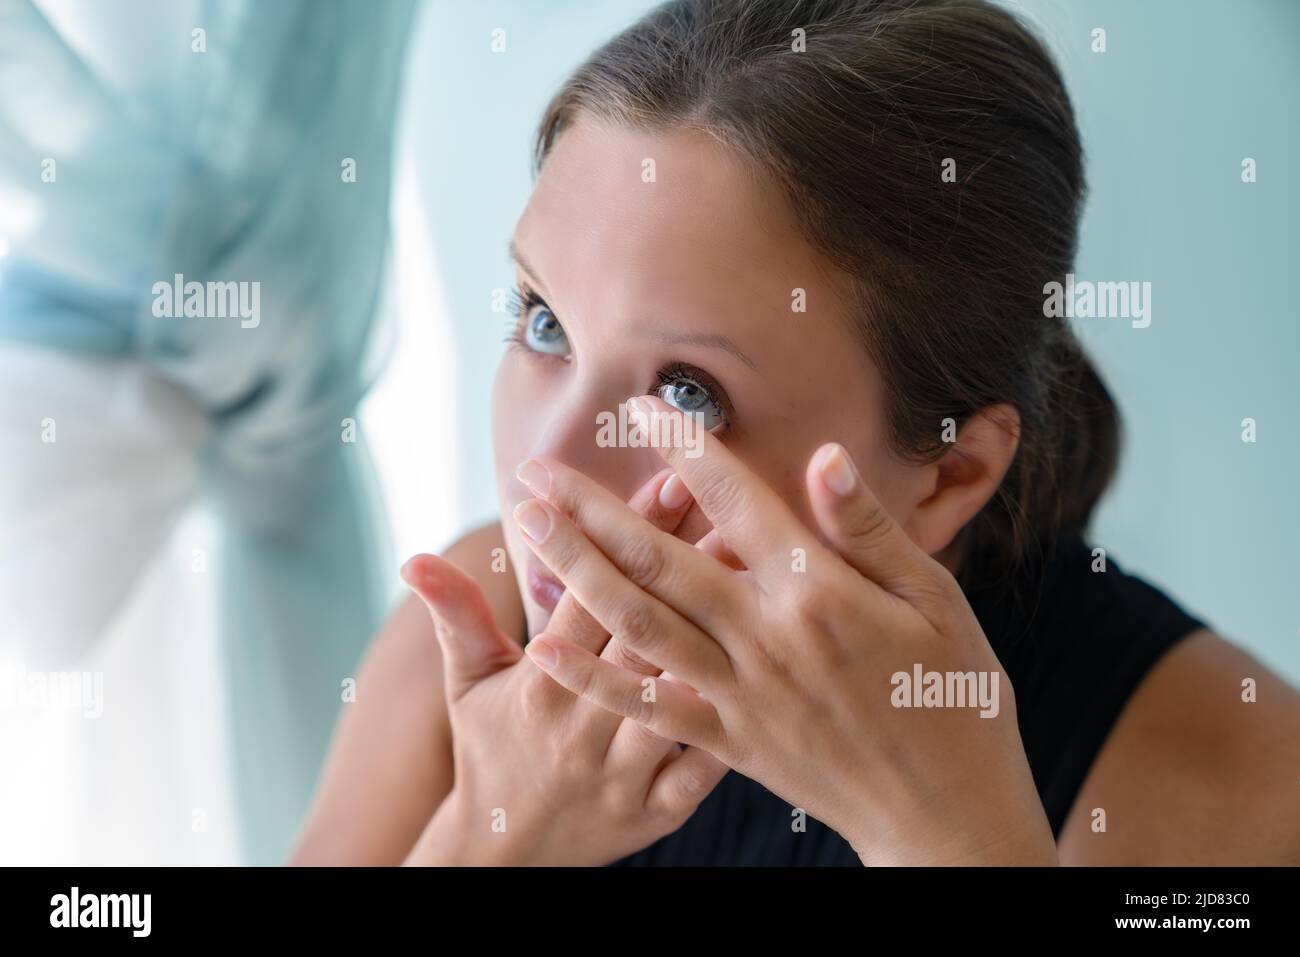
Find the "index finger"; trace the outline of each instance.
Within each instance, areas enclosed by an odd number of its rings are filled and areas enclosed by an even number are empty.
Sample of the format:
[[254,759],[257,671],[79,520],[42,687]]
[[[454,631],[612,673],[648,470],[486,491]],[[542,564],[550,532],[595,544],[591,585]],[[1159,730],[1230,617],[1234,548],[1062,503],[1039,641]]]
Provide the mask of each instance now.
[[827,551],[816,537],[791,511],[782,498],[737,458],[723,443],[691,416],[682,413],[653,395],[628,398],[629,412],[646,433],[650,443],[681,478],[703,512],[731,548],[760,582],[789,574],[791,557],[796,547],[806,552]]
[[[601,655],[610,637],[608,633],[577,600],[571,591],[565,590],[546,627],[547,632],[562,636],[596,655]],[[628,506],[657,528],[668,533],[675,531],[689,507],[690,500],[675,508],[663,506],[659,496],[660,489],[672,474],[672,470],[667,468],[660,471],[635,492],[627,502]]]

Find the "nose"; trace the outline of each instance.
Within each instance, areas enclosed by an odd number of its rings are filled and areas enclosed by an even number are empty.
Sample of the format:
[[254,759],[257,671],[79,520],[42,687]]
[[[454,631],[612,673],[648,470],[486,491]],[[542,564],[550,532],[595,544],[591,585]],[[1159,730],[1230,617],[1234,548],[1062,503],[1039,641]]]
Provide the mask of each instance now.
[[664,467],[664,462],[653,449],[628,447],[626,443],[627,429],[620,427],[620,416],[626,422],[627,411],[619,409],[625,397],[603,403],[593,398],[579,396],[555,406],[530,449],[530,457],[546,456],[577,470],[626,500],[644,482]]

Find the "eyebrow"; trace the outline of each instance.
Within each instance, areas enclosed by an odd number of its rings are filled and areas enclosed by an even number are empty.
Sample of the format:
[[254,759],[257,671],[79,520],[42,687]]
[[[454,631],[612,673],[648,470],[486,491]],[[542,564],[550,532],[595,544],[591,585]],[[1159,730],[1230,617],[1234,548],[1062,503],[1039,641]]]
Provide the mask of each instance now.
[[[758,371],[755,363],[726,336],[717,334],[675,332],[659,329],[644,331],[641,338],[665,344],[677,344],[719,349],[726,352],[741,361],[753,371]],[[509,258],[516,263],[540,285],[544,286],[537,271],[523,258],[512,237],[508,246]]]
[[508,253],[510,260],[516,263],[537,282],[538,285],[545,285],[541,282],[539,273],[530,266],[528,262],[524,259],[512,237],[508,245]]
[[758,371],[752,360],[746,355],[726,336],[710,334],[670,332],[666,330],[648,330],[640,337],[665,344],[679,344],[719,349],[728,353],[741,361],[753,371]]

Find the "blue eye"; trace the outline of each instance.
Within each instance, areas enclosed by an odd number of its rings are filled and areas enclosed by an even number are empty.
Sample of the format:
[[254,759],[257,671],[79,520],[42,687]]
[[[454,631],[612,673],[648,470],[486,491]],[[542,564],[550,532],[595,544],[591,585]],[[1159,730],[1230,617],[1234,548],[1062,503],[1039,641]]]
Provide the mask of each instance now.
[[[730,424],[730,405],[724,389],[709,373],[695,366],[680,362],[672,362],[656,373],[658,383],[649,392],[683,413],[698,417],[705,430],[713,431]],[[515,318],[506,337],[507,343],[513,348],[523,349],[534,356],[545,355],[566,359],[572,353],[567,334],[555,314],[539,295],[522,285],[513,291],[509,311]]]
[[720,404],[703,385],[678,371],[668,371],[659,373],[660,384],[654,392],[667,404],[688,415],[698,415],[704,428],[710,431],[727,422],[727,418]]
[[567,355],[569,351],[567,336],[557,318],[544,303],[538,302],[530,307],[524,318],[524,340],[528,348],[541,353],[560,356]]

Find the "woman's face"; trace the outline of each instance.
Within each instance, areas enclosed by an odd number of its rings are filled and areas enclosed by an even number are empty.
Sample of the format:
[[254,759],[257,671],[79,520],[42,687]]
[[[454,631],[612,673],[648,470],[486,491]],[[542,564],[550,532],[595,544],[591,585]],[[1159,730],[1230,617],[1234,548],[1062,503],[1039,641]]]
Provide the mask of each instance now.
[[[554,145],[513,236],[521,311],[515,339],[502,361],[494,387],[493,412],[496,471],[506,542],[523,597],[530,635],[546,627],[559,588],[523,541],[509,514],[530,493],[513,475],[518,463],[545,454],[579,470],[625,499],[665,465],[653,448],[601,447],[598,414],[614,414],[630,395],[654,393],[678,408],[702,414],[704,422],[808,524],[812,524],[803,478],[810,455],[826,440],[846,446],[884,505],[901,523],[917,497],[916,476],[888,454],[884,443],[881,377],[852,333],[830,268],[800,236],[787,202],[772,184],[757,181],[724,147],[707,135],[684,131],[652,133],[585,120],[567,129]],[[694,543],[712,527],[694,505],[676,534]],[[800,289],[807,311],[795,310]]]

